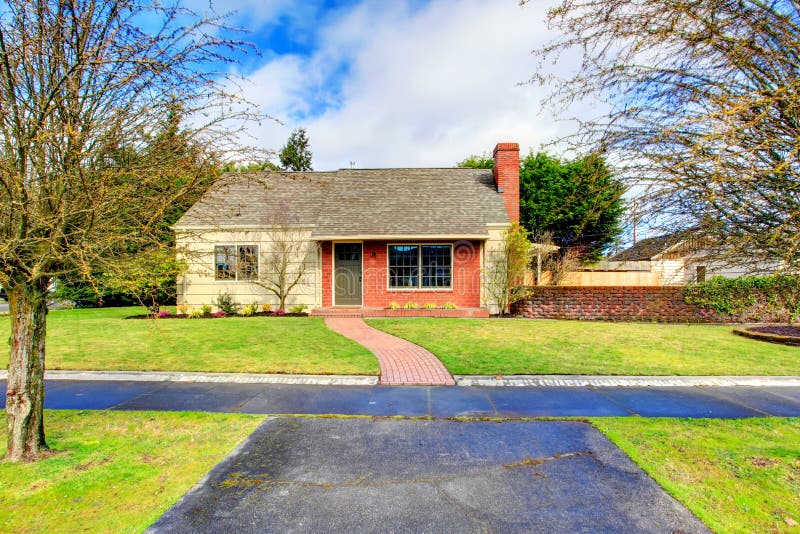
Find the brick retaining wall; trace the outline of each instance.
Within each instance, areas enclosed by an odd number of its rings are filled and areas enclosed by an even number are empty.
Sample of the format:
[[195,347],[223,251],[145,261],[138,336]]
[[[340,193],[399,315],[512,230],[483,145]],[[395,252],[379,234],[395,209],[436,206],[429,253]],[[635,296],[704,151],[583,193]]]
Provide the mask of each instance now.
[[583,287],[542,286],[534,288],[531,297],[516,304],[512,311],[525,317],[546,319],[601,320],[675,322],[721,322],[731,319],[720,316],[712,310],[695,307],[684,302],[682,287]]

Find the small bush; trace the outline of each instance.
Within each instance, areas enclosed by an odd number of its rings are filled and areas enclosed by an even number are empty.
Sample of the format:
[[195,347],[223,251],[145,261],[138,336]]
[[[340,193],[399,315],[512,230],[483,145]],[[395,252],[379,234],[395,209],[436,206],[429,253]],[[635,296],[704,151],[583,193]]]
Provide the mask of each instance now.
[[168,310],[162,310],[158,312],[158,316],[159,318],[163,318],[170,317],[171,315],[170,311]]
[[190,309],[191,308],[187,305],[183,304],[184,305],[180,305],[176,306],[176,308],[177,314],[182,315],[187,315]]
[[252,303],[243,307],[242,312],[243,316],[251,316],[258,312],[260,306],[256,303]]
[[454,303],[450,302],[449,302],[442,305],[442,309],[451,310],[457,309],[457,307]]
[[290,312],[296,314],[303,313],[307,308],[308,307],[304,304],[299,304],[301,305],[297,305],[290,308]]
[[202,318],[204,315],[202,309],[192,309],[189,313],[189,318],[193,319],[198,318]]
[[200,309],[203,316],[204,315],[210,315],[212,311],[212,306],[210,305],[202,305]]
[[218,318],[223,318],[228,316],[228,312],[227,314],[224,310],[219,310],[213,314],[213,317]]
[[274,315],[277,316],[282,316],[286,315],[286,311],[283,309],[278,309],[274,311]]
[[269,312],[272,310],[272,306],[268,303],[265,303],[261,305],[261,308],[263,312]]
[[437,308],[437,305],[433,303],[425,303],[422,307],[426,310],[432,310]]
[[776,276],[753,276],[734,279],[715,277],[705,282],[690,285],[685,288],[684,299],[687,303],[699,307],[711,309],[724,316],[734,318],[742,322],[793,322],[800,313],[800,276],[774,275]]
[[403,307],[405,309],[417,309],[420,307],[419,306],[416,302],[410,301],[406,303],[405,303]]
[[234,315],[238,313],[240,306],[233,298],[229,293],[225,292],[220,292],[216,301],[216,306],[227,314],[230,315]]
[[392,301],[394,302],[390,302],[389,307],[389,309],[393,310],[397,310],[401,308],[400,304],[396,302]]

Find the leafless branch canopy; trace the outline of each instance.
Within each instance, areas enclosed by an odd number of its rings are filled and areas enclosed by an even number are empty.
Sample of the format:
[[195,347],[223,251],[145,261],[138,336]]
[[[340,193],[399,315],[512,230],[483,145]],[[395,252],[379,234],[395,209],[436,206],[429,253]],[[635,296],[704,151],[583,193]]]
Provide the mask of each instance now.
[[179,172],[186,164],[167,146],[141,153],[170,115],[178,113],[191,124],[181,133],[194,147],[214,147],[194,151],[192,164],[200,168],[229,147],[231,119],[252,116],[251,109],[225,89],[231,86],[226,72],[232,51],[245,45],[219,36],[224,34],[223,18],[207,18],[180,7],[157,2],[80,0],[48,1],[11,0],[0,15],[0,284],[24,285],[38,279],[68,274],[89,274],[97,263],[107,264],[118,252],[157,243],[158,224],[174,202],[191,193],[200,177]]
[[[796,0],[564,0],[548,14],[551,26],[562,36],[536,53],[541,60],[541,73],[531,80],[557,88],[549,102],[564,110],[580,100],[599,99],[610,106],[608,115],[583,122],[574,143],[600,145],[641,195],[642,204],[652,221],[668,228],[698,228],[715,239],[729,255],[766,260],[781,259],[794,268],[800,263],[800,5]],[[548,73],[549,65],[576,55],[580,57],[578,72],[562,80]]]

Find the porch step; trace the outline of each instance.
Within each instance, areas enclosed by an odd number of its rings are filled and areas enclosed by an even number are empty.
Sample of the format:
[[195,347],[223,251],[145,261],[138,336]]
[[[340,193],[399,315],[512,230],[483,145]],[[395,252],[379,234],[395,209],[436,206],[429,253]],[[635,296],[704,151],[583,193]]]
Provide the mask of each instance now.
[[310,314],[311,316],[324,317],[347,318],[362,318],[362,309],[321,308],[314,308]]

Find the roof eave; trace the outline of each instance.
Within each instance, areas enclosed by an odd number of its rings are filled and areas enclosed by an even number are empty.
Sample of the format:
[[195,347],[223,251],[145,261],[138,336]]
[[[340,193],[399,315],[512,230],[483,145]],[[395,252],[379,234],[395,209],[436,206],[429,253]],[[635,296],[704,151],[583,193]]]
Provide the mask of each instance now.
[[331,235],[313,235],[309,238],[316,241],[357,241],[376,240],[397,241],[402,240],[406,241],[411,240],[490,240],[489,234],[355,234],[351,235],[341,234],[333,234]]

